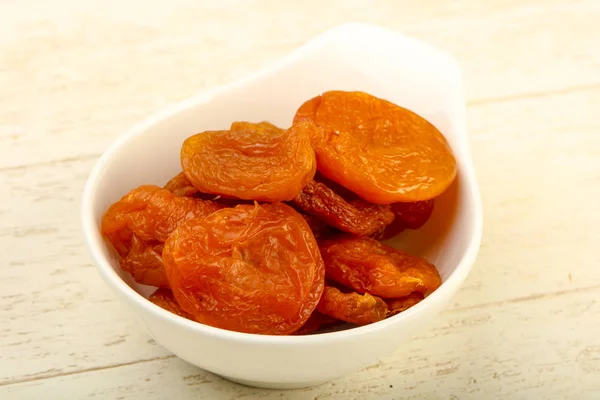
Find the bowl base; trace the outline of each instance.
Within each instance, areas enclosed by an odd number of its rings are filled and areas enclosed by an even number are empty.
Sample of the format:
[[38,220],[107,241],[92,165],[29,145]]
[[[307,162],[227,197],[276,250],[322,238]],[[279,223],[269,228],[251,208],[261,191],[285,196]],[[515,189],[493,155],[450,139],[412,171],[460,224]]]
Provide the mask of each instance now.
[[220,376],[232,382],[252,387],[270,389],[284,389],[282,390],[291,389],[296,389],[313,387],[321,385],[325,383],[329,382],[329,380],[322,381],[300,382],[279,382],[257,381],[252,381],[240,379],[233,378],[225,376]]

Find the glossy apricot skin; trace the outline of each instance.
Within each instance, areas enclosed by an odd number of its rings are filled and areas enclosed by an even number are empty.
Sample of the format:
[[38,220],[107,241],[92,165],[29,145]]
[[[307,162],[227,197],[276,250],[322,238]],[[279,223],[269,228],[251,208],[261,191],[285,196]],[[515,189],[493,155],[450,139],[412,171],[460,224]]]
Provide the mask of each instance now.
[[442,282],[436,267],[424,259],[393,248],[371,238],[346,235],[341,235],[329,239],[320,241],[319,245],[326,268],[328,278],[360,293],[369,293],[385,298],[398,298],[407,296],[414,292],[427,294],[438,288]]
[[175,296],[183,310],[193,315],[198,322],[224,329],[249,333],[276,335],[290,334],[298,330],[307,320],[315,308],[322,294],[324,283],[324,267],[316,241],[304,219],[293,208],[281,203],[268,204],[243,205],[218,211],[203,219],[191,220],[182,225],[174,231],[165,244],[163,255],[167,276]]
[[313,180],[306,185],[302,191],[293,201],[296,206],[305,212],[321,219],[330,225],[342,231],[359,235],[370,235],[389,224],[393,221],[394,215],[391,211],[389,206],[374,204],[361,199],[353,199],[348,201],[338,194],[324,183]]
[[322,130],[322,136],[312,140],[316,151],[318,169],[322,174],[356,193],[362,198],[373,203],[382,204],[428,200],[438,196],[451,184],[457,173],[456,161],[446,140],[437,128],[420,116],[411,111],[384,100],[362,92],[329,91],[304,103],[298,110],[294,118],[294,123],[313,122]]
[[209,131],[192,136],[184,141],[181,151],[181,162],[183,171],[192,184],[201,192],[242,199],[269,202],[292,200],[314,176],[316,169],[315,155],[310,142],[311,132],[318,129],[314,124],[308,123],[296,124],[285,131],[265,122],[256,124],[245,122],[234,122],[228,131]]
[[343,292],[336,287],[326,285],[319,303],[316,309],[321,313],[337,319],[359,325],[365,325],[383,320],[389,314],[389,309],[386,303],[380,298],[367,293],[361,294],[354,292]]
[[160,288],[153,293],[149,296],[148,300],[158,306],[172,313],[187,319],[194,320],[193,316],[183,311],[177,302],[171,290],[170,289]]

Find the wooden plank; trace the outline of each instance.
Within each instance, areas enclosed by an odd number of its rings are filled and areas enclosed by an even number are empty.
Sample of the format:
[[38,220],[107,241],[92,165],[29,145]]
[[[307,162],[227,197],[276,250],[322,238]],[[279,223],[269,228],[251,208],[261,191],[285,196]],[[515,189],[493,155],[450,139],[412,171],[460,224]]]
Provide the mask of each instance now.
[[181,398],[200,399],[320,399],[462,399],[595,399],[600,388],[600,335],[600,304],[597,300],[600,293],[600,288],[529,301],[489,307],[484,310],[449,310],[444,312],[428,335],[411,340],[378,365],[318,387],[284,392],[249,388],[234,384],[196,368],[176,358],[164,359],[111,368],[99,369],[47,379],[14,384],[0,388],[3,399],[40,399],[49,395],[81,399],[104,398],[136,400]]
[[600,262],[600,255],[593,250],[600,241],[600,214],[594,211],[594,204],[600,204],[600,187],[597,180],[600,175],[600,137],[594,115],[600,104],[600,88],[581,92],[469,107],[471,141],[484,207],[484,234],[479,259],[466,284],[455,299],[457,305],[463,306],[498,301],[508,293],[524,295],[539,293],[542,287],[562,290],[596,284],[599,276],[593,271]]
[[[554,293],[574,293],[600,285],[600,256],[596,250],[599,239],[600,214],[590,212],[592,205],[600,203],[600,187],[596,184],[600,171],[600,138],[592,118],[600,103],[600,90],[591,89],[575,93],[473,106],[469,110],[473,149],[485,207],[485,230],[482,248],[476,266],[448,309],[476,315],[492,307],[525,303],[534,300],[552,297]],[[9,194],[0,205],[0,251],[4,261],[0,267],[0,284],[3,288],[0,303],[4,319],[0,337],[1,383],[42,378],[167,356],[167,352],[152,342],[132,319],[125,305],[117,301],[97,276],[82,243],[78,214],[81,190],[94,160],[73,160],[62,162],[0,171],[0,193]],[[574,330],[569,337],[577,338],[580,332]],[[531,324],[535,324],[536,316],[531,316]]]
[[[505,1],[419,2],[352,2],[338,8],[325,9],[314,1],[293,12],[282,2],[240,2],[231,7],[177,0],[154,8],[136,2],[79,2],[72,7],[40,6],[39,16],[26,14],[20,6],[0,16],[4,34],[0,40],[0,84],[4,94],[0,99],[0,169],[56,160],[94,157],[134,123],[169,104],[211,87],[245,75],[283,56],[319,32],[346,21],[364,21],[391,27],[435,44],[455,54],[464,66],[468,98],[471,102],[563,90],[600,83],[597,67],[600,55],[595,49],[599,36],[595,27],[600,17],[600,4],[594,1]],[[263,13],[251,12],[262,6]],[[319,17],[315,18],[315,9],[320,9]]]

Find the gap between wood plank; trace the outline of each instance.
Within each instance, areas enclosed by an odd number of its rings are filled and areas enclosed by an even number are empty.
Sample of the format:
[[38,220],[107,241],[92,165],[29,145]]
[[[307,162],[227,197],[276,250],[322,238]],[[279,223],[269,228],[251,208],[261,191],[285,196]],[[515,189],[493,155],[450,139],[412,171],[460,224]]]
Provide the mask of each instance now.
[[451,313],[483,308],[494,307],[509,304],[519,303],[557,297],[574,293],[587,292],[600,290],[600,284],[587,286],[544,293],[537,293],[526,296],[517,297],[515,298],[492,302],[478,304],[450,309],[446,309],[445,312],[451,312]]
[[176,356],[171,354],[166,356],[156,357],[121,363],[107,365],[64,372],[59,372],[42,375],[44,373],[39,373],[34,376],[20,378],[3,382],[0,382],[0,387],[23,383],[32,382],[66,376],[76,375],[89,372],[101,371],[116,368],[149,362],[166,360],[176,358]]

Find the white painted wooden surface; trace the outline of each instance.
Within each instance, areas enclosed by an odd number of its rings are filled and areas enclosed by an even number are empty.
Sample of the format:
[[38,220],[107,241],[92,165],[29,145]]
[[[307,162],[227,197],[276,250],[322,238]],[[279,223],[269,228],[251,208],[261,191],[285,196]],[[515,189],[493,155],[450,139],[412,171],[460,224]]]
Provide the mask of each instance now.
[[[600,50],[600,2],[596,0],[392,1],[301,1],[148,1],[0,0],[0,399],[85,398],[159,399],[176,398],[211,399],[356,399],[599,399],[600,395]],[[215,85],[230,81],[273,61],[322,30],[348,20],[383,24],[438,45],[457,55],[465,72],[471,140],[485,208],[484,236],[480,256],[466,283],[435,325],[375,366],[317,388],[285,392],[261,390],[235,385],[178,360],[151,340],[99,279],[81,242],[78,211],[82,186],[94,162],[106,146],[133,123],[164,106]]]

